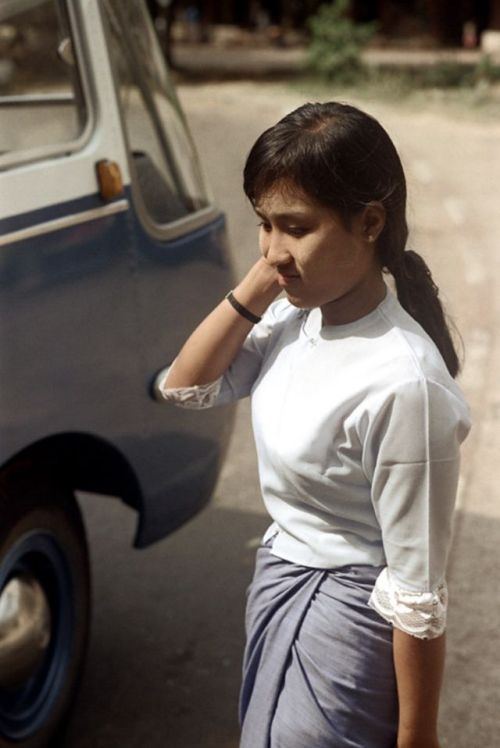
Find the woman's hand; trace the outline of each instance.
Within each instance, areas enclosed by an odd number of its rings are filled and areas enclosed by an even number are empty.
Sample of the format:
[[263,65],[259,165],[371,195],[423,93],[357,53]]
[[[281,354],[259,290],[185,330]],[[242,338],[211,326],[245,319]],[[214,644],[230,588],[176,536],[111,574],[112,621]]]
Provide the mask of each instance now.
[[[219,378],[228,368],[239,351],[252,327],[252,322],[241,316],[225,298],[201,323],[187,340],[169,371],[163,386],[167,388],[182,388],[209,383]],[[235,299],[258,317],[262,315],[281,290],[277,281],[277,271],[261,257],[234,290]]]
[[240,303],[256,315],[261,316],[272,302],[279,294],[281,289],[278,283],[278,274],[276,268],[271,265],[261,256],[257,261],[250,269],[244,278],[234,289],[234,296]]

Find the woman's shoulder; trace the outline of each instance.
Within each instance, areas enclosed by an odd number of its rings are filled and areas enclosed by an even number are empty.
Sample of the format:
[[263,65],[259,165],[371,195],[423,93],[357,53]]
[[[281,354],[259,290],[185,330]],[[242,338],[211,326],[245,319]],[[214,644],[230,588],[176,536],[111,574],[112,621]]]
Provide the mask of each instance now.
[[374,339],[370,348],[370,366],[366,366],[366,376],[369,404],[379,406],[399,406],[401,413],[408,413],[430,408],[435,416],[440,412],[455,412],[461,419],[468,420],[468,407],[463,391],[457,382],[450,374],[443,358],[434,342],[418,323],[402,307],[393,295],[383,311],[385,320],[380,336]]
[[395,357],[384,373],[371,382],[371,386],[358,412],[360,421],[370,426],[368,430],[373,435],[384,431],[390,423],[396,439],[409,447],[408,459],[410,462],[417,443],[432,443],[431,453],[435,456],[441,452],[445,455],[451,441],[457,446],[465,439],[471,427],[471,415],[469,406],[460,385],[449,375],[444,362],[427,364],[425,360],[420,360],[413,353],[401,356],[399,361]]
[[390,304],[386,308],[386,355],[393,370],[393,381],[397,383],[402,380],[415,381],[427,380],[447,389],[458,392],[459,388],[448,370],[445,362],[435,343],[419,323],[404,310],[395,296],[392,296]]

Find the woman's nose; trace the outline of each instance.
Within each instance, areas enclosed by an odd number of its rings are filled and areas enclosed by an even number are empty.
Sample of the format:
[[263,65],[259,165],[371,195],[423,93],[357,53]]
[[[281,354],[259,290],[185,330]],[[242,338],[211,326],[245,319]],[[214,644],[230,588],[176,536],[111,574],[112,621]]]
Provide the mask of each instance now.
[[286,241],[284,237],[277,232],[272,231],[265,235],[261,244],[261,251],[263,256],[270,265],[275,266],[285,265],[290,261],[291,257],[286,247]]

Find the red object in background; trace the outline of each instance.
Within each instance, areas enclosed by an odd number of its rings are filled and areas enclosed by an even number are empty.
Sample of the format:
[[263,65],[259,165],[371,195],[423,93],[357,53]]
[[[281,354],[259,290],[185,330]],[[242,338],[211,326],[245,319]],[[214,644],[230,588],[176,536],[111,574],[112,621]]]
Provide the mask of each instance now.
[[467,49],[473,49],[477,47],[478,41],[477,27],[475,22],[471,20],[464,23],[463,27],[462,40],[463,47]]

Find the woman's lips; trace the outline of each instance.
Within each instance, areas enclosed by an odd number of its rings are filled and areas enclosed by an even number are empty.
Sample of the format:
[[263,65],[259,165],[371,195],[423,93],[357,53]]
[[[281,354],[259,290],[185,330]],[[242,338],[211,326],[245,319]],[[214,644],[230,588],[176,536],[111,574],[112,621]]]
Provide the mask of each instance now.
[[289,285],[300,278],[299,274],[285,273],[278,272],[278,283],[281,287],[285,287]]

